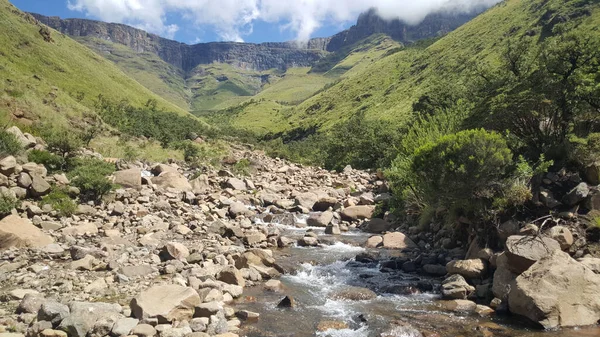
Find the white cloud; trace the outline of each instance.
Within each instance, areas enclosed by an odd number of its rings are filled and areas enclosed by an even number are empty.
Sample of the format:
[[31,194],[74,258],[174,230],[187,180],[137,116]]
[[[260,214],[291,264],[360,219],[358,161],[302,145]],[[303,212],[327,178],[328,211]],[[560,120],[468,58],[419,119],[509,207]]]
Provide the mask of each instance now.
[[83,12],[90,16],[106,21],[130,24],[167,37],[172,37],[180,27],[168,21],[167,14],[178,16],[185,22],[198,27],[206,25],[211,26],[223,40],[236,41],[243,41],[243,36],[251,33],[253,22],[258,19],[279,24],[281,28],[295,33],[298,39],[304,41],[310,38],[317,29],[324,25],[337,24],[353,20],[361,13],[373,7],[377,8],[380,15],[387,19],[398,18],[412,24],[418,23],[428,14],[441,10],[464,12],[472,10],[476,6],[490,6],[501,1],[499,0],[293,0],[68,0],[68,9]]

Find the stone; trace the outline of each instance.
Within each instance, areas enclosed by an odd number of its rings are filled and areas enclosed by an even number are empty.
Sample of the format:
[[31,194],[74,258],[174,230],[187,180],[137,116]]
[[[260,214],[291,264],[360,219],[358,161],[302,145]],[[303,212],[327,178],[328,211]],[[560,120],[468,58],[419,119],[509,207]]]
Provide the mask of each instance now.
[[306,236],[298,240],[298,245],[305,247],[311,247],[318,246],[319,244],[318,238],[310,236]]
[[121,274],[122,274],[130,278],[140,277],[144,277],[150,274],[154,271],[152,266],[141,264],[143,265],[125,266],[121,267]]
[[332,296],[333,299],[337,299],[353,301],[358,301],[369,300],[373,299],[377,297],[376,293],[366,288],[356,287],[347,287],[343,289],[335,292],[334,292]]
[[569,229],[563,226],[554,226],[548,230],[547,235],[559,243],[562,250],[565,251],[569,249],[573,245],[574,241],[573,235]]
[[45,195],[49,193],[51,189],[51,185],[43,178],[40,175],[36,174],[32,174],[31,176],[32,182],[29,188],[29,191],[33,197],[40,197]]
[[519,230],[519,224],[517,221],[513,220],[509,220],[501,224],[500,225],[497,230],[498,234],[498,236],[502,242],[506,241],[508,237],[518,234]]
[[264,284],[264,288],[269,291],[275,292],[279,292],[283,290],[283,286],[281,282],[282,281],[271,279]]
[[74,261],[71,264],[71,269],[76,270],[88,270],[88,271],[92,270],[94,266],[96,263],[96,259],[94,256],[90,255],[86,255],[84,258]]
[[69,316],[62,320],[59,326],[59,329],[65,331],[71,337],[84,337],[91,332],[94,327],[99,321],[108,319],[115,320],[121,317],[121,306],[117,304],[82,302],[73,302],[69,304],[70,312]]
[[329,320],[326,320],[319,322],[317,326],[317,331],[324,332],[330,330],[341,330],[348,329],[348,325],[347,323],[342,321]]
[[40,309],[42,305],[46,300],[41,294],[29,293],[24,296],[19,304],[17,308],[17,313],[22,313],[37,314]]
[[5,132],[9,133],[15,136],[15,137],[23,148],[26,149],[33,147],[36,145],[36,140],[29,137],[26,137],[22,132],[17,126],[13,126],[11,127],[6,129]]
[[44,329],[44,330],[40,332],[40,336],[43,337],[66,337],[68,336],[66,332],[59,330],[48,329]]
[[215,315],[220,312],[223,311],[223,307],[219,302],[213,301],[211,302],[203,303],[196,306],[195,309],[194,317],[204,317],[209,318],[214,315]]
[[316,193],[308,192],[306,193],[302,193],[296,196],[295,200],[295,204],[303,207],[310,210],[313,209],[314,204],[319,200],[319,198]]
[[[385,331],[378,336],[380,337],[421,337],[425,336],[422,333],[412,326],[401,322],[400,325],[395,326]],[[431,334],[427,334],[426,337],[439,337],[439,335],[435,333]]]
[[411,239],[404,234],[399,232],[394,232],[392,233],[388,233],[383,236],[383,247],[387,249],[397,249],[416,248],[417,246]]
[[278,303],[277,307],[280,308],[292,308],[296,307],[296,303],[294,298],[289,296],[286,296]]
[[178,173],[178,169],[177,167],[165,164],[158,164],[153,167],[152,166],[151,172],[153,175],[158,176],[164,173]]
[[329,210],[330,208],[334,209],[337,203],[337,199],[332,197],[322,197],[313,205],[312,209],[313,211],[322,212]]
[[579,203],[585,199],[589,195],[590,191],[588,185],[584,182],[579,184],[563,197],[562,202],[568,206],[573,206]]
[[343,220],[350,221],[362,220],[371,218],[375,208],[375,206],[369,205],[361,205],[359,206],[351,206],[344,209],[340,214]]
[[444,299],[465,299],[475,291],[475,288],[467,283],[463,276],[456,274],[445,279],[442,283],[441,291]]
[[495,310],[487,306],[481,305],[477,305],[476,309],[474,310],[479,316],[483,317],[487,317],[491,316],[495,314]]
[[118,171],[113,174],[114,178],[114,183],[121,186],[125,188],[141,188],[142,184],[141,174],[141,169],[137,168],[134,168],[126,170]]
[[477,304],[475,302],[467,300],[463,300],[457,299],[458,300],[441,301],[440,304],[441,305],[443,309],[450,311],[457,312],[473,312],[477,309]]
[[439,276],[443,276],[447,274],[448,274],[447,267],[442,265],[434,264],[427,264],[423,266],[423,271],[428,274],[430,275]]
[[202,174],[196,178],[190,181],[189,182],[192,187],[192,192],[197,195],[200,194],[204,194],[210,191],[211,187],[210,188],[209,180],[207,175]]
[[253,212],[246,207],[247,206],[240,202],[233,202],[229,207],[229,214],[232,218],[236,218],[237,216],[244,215],[248,216],[253,214]]
[[246,310],[240,310],[242,311],[238,311],[236,314],[237,317],[243,320],[258,320],[260,316],[260,314],[258,313]]
[[185,261],[190,254],[188,248],[184,245],[180,243],[174,242],[168,242],[163,248],[161,256],[164,260],[168,260],[173,259],[181,261]]
[[506,300],[512,284],[516,278],[517,278],[518,274],[512,272],[509,268],[509,262],[506,253],[503,253],[497,256],[496,263],[496,270],[494,273],[492,288],[492,291],[495,297],[502,300]]
[[130,332],[130,335],[132,335],[140,337],[152,337],[156,335],[157,333],[156,329],[151,325],[147,324],[139,324],[133,328]]
[[192,192],[193,188],[186,178],[182,175],[176,172],[163,172],[157,177],[151,178],[151,182],[161,188],[165,189],[170,188],[184,192]]
[[111,330],[111,335],[117,337],[124,336],[128,336],[133,329],[138,325],[139,321],[138,319],[132,318],[123,318],[118,320],[117,320],[114,324]]
[[55,301],[45,301],[41,306],[38,312],[38,321],[49,321],[55,326],[57,325],[68,316],[70,315],[70,311],[69,307],[65,305]]
[[247,186],[245,182],[239,179],[235,178],[229,178],[226,183],[227,187],[231,188],[235,190],[239,190],[242,191],[247,189]]
[[594,273],[599,274],[600,274],[600,258],[586,257],[577,260],[581,263],[591,269]]
[[363,227],[362,225],[363,230],[369,233],[377,233],[377,234],[389,231],[390,230],[392,225],[388,222],[382,219],[376,218],[374,218],[364,222]]
[[17,179],[17,184],[18,186],[26,189],[30,187],[33,182],[31,176],[28,174],[24,172],[23,172],[21,173],[20,173]]
[[77,206],[77,208],[74,214],[81,215],[93,215],[97,212],[96,211],[95,207],[88,205],[81,204]]
[[520,274],[526,270],[537,261],[543,257],[547,256],[555,250],[561,250],[560,244],[556,240],[547,237],[527,236],[519,236],[515,235],[508,238],[506,242],[506,255],[508,259],[508,267],[513,273]]
[[14,156],[9,156],[0,160],[0,174],[2,174],[6,176],[10,176],[11,174],[15,173],[17,166],[17,162]]
[[236,285],[243,287],[245,286],[245,281],[241,273],[238,269],[233,266],[227,266],[218,273],[217,278],[219,280],[226,283]]
[[383,237],[381,236],[373,236],[369,238],[366,243],[366,248],[375,248],[379,247],[383,245]]
[[468,279],[481,278],[485,276],[487,272],[487,263],[481,259],[471,259],[467,260],[455,260],[450,262],[445,266],[449,274],[458,274],[463,276]]
[[333,212],[327,211],[319,213],[312,213],[307,220],[307,225],[313,227],[325,227],[330,224],[334,217],[334,216]]
[[192,288],[175,285],[158,285],[141,292],[140,294],[131,300],[130,306],[133,316],[141,320],[153,319],[157,319],[160,324],[167,324],[176,321],[182,321],[191,319],[194,314],[194,308],[201,303],[200,295]]
[[332,235],[341,235],[341,231],[339,225],[337,224],[331,224],[327,226],[324,232],[325,234]]
[[517,278],[508,296],[509,309],[512,313],[524,316],[548,329],[592,325],[596,324],[600,319],[600,275],[595,274],[591,269],[571,258],[568,254],[559,250],[555,250],[548,255],[543,257]]
[[73,225],[75,226],[66,227],[61,230],[63,234],[73,236],[75,237],[87,235],[93,235],[98,234],[98,230],[97,226],[93,223],[81,223],[83,224]]
[[25,248],[29,247],[34,248],[43,247],[53,243],[54,239],[44,233],[32,224],[29,220],[13,215],[10,215],[0,220],[0,250],[2,250],[13,247],[20,248]]

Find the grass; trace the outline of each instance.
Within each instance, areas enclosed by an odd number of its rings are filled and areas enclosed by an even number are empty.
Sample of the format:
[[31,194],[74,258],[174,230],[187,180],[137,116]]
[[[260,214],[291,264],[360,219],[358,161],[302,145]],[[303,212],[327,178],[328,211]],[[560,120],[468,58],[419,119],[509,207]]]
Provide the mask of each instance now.
[[160,143],[154,141],[130,140],[123,140],[122,138],[115,136],[110,137],[100,137],[95,139],[91,142],[90,147],[101,154],[106,158],[116,158],[146,160],[152,162],[164,162],[169,159],[184,160],[183,151],[171,149],[166,149],[161,147]]
[[53,30],[49,30],[52,41],[46,41],[40,33],[41,26],[29,15],[19,11],[6,0],[0,0],[0,67],[0,120],[11,120],[18,118],[19,124],[32,124],[40,120],[56,124],[66,125],[68,121],[74,118],[80,119],[93,108],[94,101],[99,94],[115,101],[126,99],[135,105],[142,105],[150,99],[156,99],[160,108],[186,115],[187,111],[156,95],[136,81],[125,74],[112,63],[70,38]]

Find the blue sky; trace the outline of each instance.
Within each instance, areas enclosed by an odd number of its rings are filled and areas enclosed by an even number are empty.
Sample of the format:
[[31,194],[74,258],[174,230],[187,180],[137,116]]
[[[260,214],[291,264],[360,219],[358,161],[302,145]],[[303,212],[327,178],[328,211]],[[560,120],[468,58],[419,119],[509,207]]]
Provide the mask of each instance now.
[[387,19],[399,18],[410,24],[417,24],[428,14],[441,11],[464,12],[470,11],[475,7],[490,6],[502,0],[294,0],[11,0],[18,8],[27,11],[67,18],[75,17],[96,19],[102,21],[124,23],[159,35],[186,43],[220,41],[273,42],[295,40],[305,41],[313,37],[323,37],[330,36],[353,25],[359,14],[375,7],[381,16]]
[[[71,10],[67,6],[67,0],[10,0],[15,6],[24,11],[37,13],[50,16],[58,16],[62,18],[80,18],[95,19],[107,22],[101,17],[81,11]],[[160,35],[185,43],[220,41],[223,40],[211,25],[195,25],[186,23],[179,15],[169,14],[167,18],[169,24],[178,24],[179,30],[172,36],[166,36],[157,32]],[[244,41],[254,43],[288,41],[293,40],[297,37],[297,33],[293,30],[281,28],[286,22],[277,22],[273,23],[258,19],[253,22],[251,35],[243,35]],[[311,37],[325,37],[333,35],[349,27],[354,24],[358,15],[347,21],[335,22],[332,24],[325,24],[311,34]]]

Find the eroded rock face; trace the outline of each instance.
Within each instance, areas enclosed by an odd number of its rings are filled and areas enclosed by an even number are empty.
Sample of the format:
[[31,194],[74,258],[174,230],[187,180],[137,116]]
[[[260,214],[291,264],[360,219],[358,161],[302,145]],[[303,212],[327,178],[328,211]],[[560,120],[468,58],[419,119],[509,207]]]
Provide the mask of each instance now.
[[525,271],[537,261],[546,256],[550,255],[555,250],[561,250],[561,246],[556,240],[546,237],[513,235],[506,240],[506,256],[508,260],[508,268],[514,273],[519,274]]
[[517,278],[508,296],[509,309],[513,313],[524,316],[548,329],[564,327],[582,326],[596,324],[600,319],[600,275],[595,274],[591,269],[573,259],[567,254],[559,250],[555,250],[549,255],[542,258]]
[[175,285],[164,285],[153,287],[144,291],[130,302],[130,306],[133,316],[141,320],[152,318],[158,319],[159,323],[166,324],[175,321],[190,320],[194,314],[194,308],[201,303],[200,295],[192,288]]

